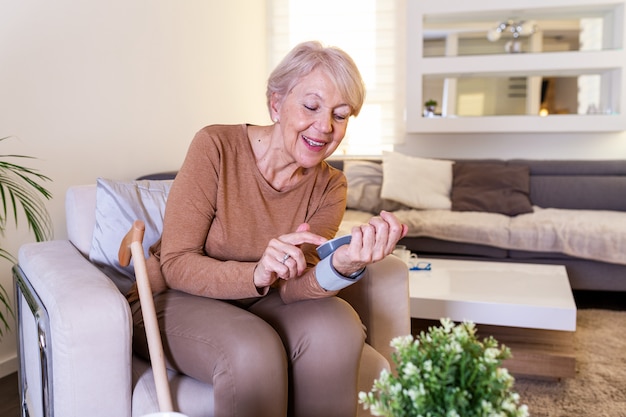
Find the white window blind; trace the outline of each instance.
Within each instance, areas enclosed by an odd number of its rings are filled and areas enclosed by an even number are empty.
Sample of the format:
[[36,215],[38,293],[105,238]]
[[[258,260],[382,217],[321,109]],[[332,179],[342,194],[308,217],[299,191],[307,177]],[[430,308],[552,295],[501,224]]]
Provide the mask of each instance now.
[[404,12],[398,9],[403,2],[395,0],[318,0],[314,1],[292,0],[268,0],[268,13],[270,64],[272,69],[291,48],[303,41],[318,40],[325,44],[339,47],[352,56],[362,74],[367,90],[366,100],[359,116],[350,120],[347,134],[337,153],[344,155],[378,155],[384,150],[391,150],[393,144],[403,141],[404,91]]

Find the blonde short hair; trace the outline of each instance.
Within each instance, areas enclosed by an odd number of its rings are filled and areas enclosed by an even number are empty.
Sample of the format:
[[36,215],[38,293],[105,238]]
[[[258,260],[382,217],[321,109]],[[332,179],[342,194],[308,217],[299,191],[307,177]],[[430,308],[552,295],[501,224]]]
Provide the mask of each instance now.
[[308,41],[295,46],[283,59],[272,72],[268,80],[266,94],[268,107],[271,113],[271,97],[274,92],[284,98],[303,77],[320,67],[330,75],[341,95],[351,108],[351,115],[355,116],[359,114],[365,98],[365,86],[358,68],[350,56],[344,51],[336,47],[323,45],[317,41]]

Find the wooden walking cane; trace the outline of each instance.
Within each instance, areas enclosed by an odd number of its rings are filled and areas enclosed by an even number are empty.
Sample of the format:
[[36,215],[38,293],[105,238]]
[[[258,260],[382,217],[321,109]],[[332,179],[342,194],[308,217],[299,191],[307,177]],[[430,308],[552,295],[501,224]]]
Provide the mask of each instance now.
[[162,342],[159,330],[152,292],[147,273],[146,264],[142,243],[146,226],[142,220],[136,220],[122,241],[118,255],[120,266],[128,266],[132,256],[134,260],[134,269],[148,345],[157,394],[159,408],[160,412],[173,412],[173,408],[169,384],[166,371]]

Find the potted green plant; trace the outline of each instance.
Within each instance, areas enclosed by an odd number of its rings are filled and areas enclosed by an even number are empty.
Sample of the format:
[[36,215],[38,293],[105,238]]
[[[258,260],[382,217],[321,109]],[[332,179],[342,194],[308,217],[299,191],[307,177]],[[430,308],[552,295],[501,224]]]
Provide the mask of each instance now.
[[359,392],[359,402],[375,416],[398,417],[426,416],[465,417],[493,416],[512,417],[528,417],[527,405],[519,405],[519,395],[512,391],[514,380],[505,368],[501,368],[501,361],[511,356],[510,350],[490,337],[481,342],[477,337],[475,325],[467,321],[456,325],[449,319],[442,319],[440,327],[430,327],[427,332],[422,331],[418,337],[408,336],[395,338],[390,344],[397,350],[393,354],[395,373],[383,371],[369,393]]
[[[4,235],[9,218],[13,217],[16,227],[18,226],[18,218],[20,214],[24,215],[30,231],[32,231],[37,241],[48,240],[52,235],[52,222],[43,200],[49,200],[53,195],[40,182],[45,181],[51,181],[48,177],[32,169],[10,161],[17,159],[31,159],[29,155],[0,155],[0,236]],[[7,317],[14,315],[10,305],[7,290],[0,285],[0,341],[5,331],[10,329]],[[0,246],[0,257],[13,263],[17,262],[14,256],[5,249]],[[11,137],[2,137],[1,142]]]
[[435,115],[436,108],[438,103],[437,102],[437,101],[433,99],[428,99],[424,104],[425,107],[424,112],[424,116],[431,116]]

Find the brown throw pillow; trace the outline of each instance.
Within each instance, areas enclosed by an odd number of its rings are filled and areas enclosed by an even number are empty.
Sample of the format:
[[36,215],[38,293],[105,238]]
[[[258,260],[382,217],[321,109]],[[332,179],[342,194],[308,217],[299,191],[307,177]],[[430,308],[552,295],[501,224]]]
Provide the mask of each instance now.
[[529,197],[530,187],[529,167],[521,165],[507,165],[503,163],[457,162],[453,165],[453,182],[451,191],[452,211],[476,211],[498,213],[513,216],[534,211]]

